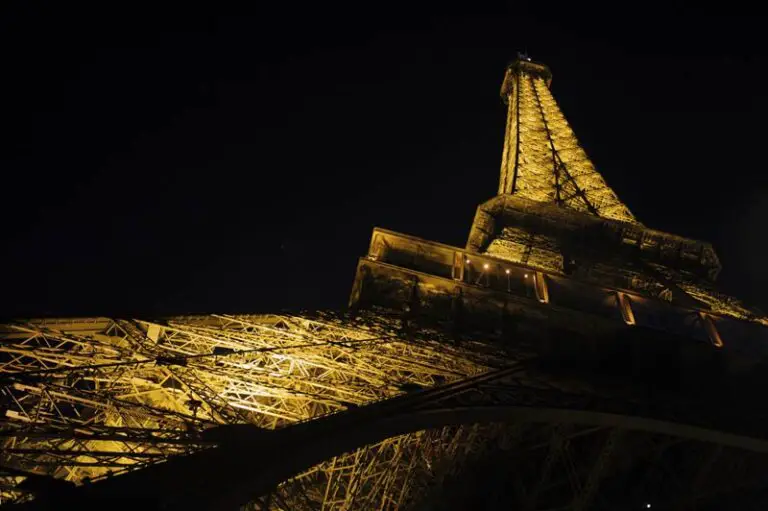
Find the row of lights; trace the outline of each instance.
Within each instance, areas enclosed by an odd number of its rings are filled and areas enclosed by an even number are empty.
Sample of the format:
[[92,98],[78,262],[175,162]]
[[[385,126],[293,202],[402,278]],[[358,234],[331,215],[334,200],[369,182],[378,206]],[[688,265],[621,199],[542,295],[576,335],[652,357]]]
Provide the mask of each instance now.
[[[548,303],[549,301],[548,293],[546,283],[543,279],[534,279],[533,284],[537,299],[543,303]],[[491,265],[486,262],[482,264],[482,269],[477,277],[475,281],[475,285],[479,285],[483,277],[487,275],[485,271],[490,269]],[[512,292],[511,269],[507,268],[504,271],[507,276],[507,292]],[[468,258],[465,258],[465,264],[470,265],[472,261]],[[524,276],[525,280],[529,278],[529,273],[525,272]]]
[[[483,265],[483,269],[487,271],[490,267],[489,263],[484,263]],[[505,272],[508,276],[511,272],[511,270],[509,269],[505,269]],[[467,259],[465,260],[466,264],[470,264],[471,263],[470,259]],[[528,278],[528,274],[526,272],[523,277]]]
[[[619,304],[619,309],[625,323],[629,325],[635,325],[636,322],[629,297],[622,293],[617,293]],[[723,342],[712,320],[703,313],[700,314],[705,324],[705,328],[712,343],[718,348],[723,346]],[[505,269],[508,279],[508,292],[510,287],[509,277],[511,270]],[[490,267],[489,263],[483,263],[483,270],[488,270]],[[476,284],[480,282],[483,274],[481,273],[477,280]],[[472,262],[468,258],[464,260],[468,265]],[[528,278],[528,273],[525,273],[523,277]],[[540,300],[546,302],[549,300],[545,298]]]

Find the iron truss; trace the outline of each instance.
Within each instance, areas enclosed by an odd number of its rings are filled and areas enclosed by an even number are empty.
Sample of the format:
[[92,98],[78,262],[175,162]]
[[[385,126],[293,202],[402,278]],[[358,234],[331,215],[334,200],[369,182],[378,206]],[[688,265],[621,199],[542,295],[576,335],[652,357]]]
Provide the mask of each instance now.
[[[646,499],[673,508],[710,509],[708,502],[763,490],[768,442],[760,439],[761,416],[754,412],[723,411],[724,403],[710,404],[602,390],[584,378],[564,379],[534,369],[535,364],[516,362],[490,344],[471,341],[451,342],[435,331],[404,329],[402,322],[369,312],[357,318],[333,314],[301,317],[288,315],[187,317],[153,322],[103,319],[35,321],[8,325],[3,329],[3,450],[0,477],[4,502],[68,497],[82,490],[117,496],[164,493],[184,505],[215,489],[252,509],[449,509],[464,499],[491,499],[500,506],[510,502],[525,509],[614,509]],[[480,487],[490,485],[482,496],[461,493],[459,488]],[[634,480],[633,495],[620,490]]]
[[519,61],[508,68],[501,96],[508,104],[507,124],[502,162],[499,194],[512,194],[540,202],[556,203],[572,210],[591,213],[606,218],[632,223],[637,223],[629,209],[620,200],[598,172],[579,143],[573,131],[561,111],[549,88],[550,75],[541,65]]
[[[386,398],[414,388],[429,387],[469,376],[487,368],[488,356],[470,346],[456,348],[436,334],[403,339],[397,330],[399,323],[382,316],[369,315],[355,320],[341,315],[321,314],[310,317],[284,315],[180,317],[158,322],[99,318],[18,322],[2,327],[0,350],[2,463],[2,502],[17,500],[47,477],[79,484],[146,467],[174,455],[193,452],[214,444],[203,434],[216,425],[249,424],[270,430]],[[322,472],[328,503],[353,500],[351,486],[363,464],[351,466],[348,458],[342,457],[314,470],[316,479]],[[417,435],[385,442],[378,447],[382,457],[367,470],[387,471],[390,485],[406,470],[384,453],[414,447],[427,440]],[[398,504],[406,495],[389,498]],[[327,504],[335,509],[349,506]]]
[[[548,367],[535,357],[540,322],[505,328],[513,334],[465,332],[457,338],[449,324],[430,328],[414,324],[415,283],[405,294],[393,281],[383,276],[404,316],[378,308],[360,313],[337,313],[191,316],[157,320],[90,318],[17,321],[0,327],[0,498],[26,509],[131,502],[137,507],[170,509],[337,510],[404,509],[433,510],[514,508],[527,511],[606,509],[765,509],[768,498],[768,435],[764,430],[767,407],[753,398],[754,388],[740,388],[711,374],[674,392],[652,386],[657,375],[620,374],[612,381],[601,380],[594,372]],[[549,71],[542,65],[520,61],[508,70],[502,93],[509,106],[499,195],[503,196],[499,218],[509,215],[507,203],[528,200],[547,219],[596,215],[621,225],[619,243],[662,255],[672,246],[683,260],[691,254],[713,280],[719,265],[710,249],[688,254],[684,241],[669,246],[670,235],[644,230],[592,166],[549,91]],[[565,263],[558,236],[500,224],[501,234],[493,239],[493,215],[480,209],[473,228],[472,247],[497,257],[559,274]],[[749,310],[661,266],[613,275],[608,264],[588,266],[600,282],[621,277],[636,291],[663,282],[660,293],[687,295],[724,314],[754,320]],[[481,288],[483,273],[471,278],[464,252],[434,247],[418,255],[443,276]],[[425,291],[435,292],[435,281],[420,273]],[[540,303],[550,302],[544,284],[535,289]],[[594,318],[584,313],[581,323],[587,333]],[[490,294],[479,293],[478,302],[488,303]],[[557,203],[557,213],[538,206]],[[451,256],[440,263],[440,250]]]

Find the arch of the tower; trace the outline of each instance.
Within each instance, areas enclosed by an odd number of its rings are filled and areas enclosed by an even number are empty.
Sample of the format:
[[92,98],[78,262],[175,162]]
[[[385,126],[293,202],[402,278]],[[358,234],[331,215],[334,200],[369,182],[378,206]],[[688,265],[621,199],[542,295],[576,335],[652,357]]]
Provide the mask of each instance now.
[[[0,329],[0,377],[2,384],[3,500],[32,493],[60,496],[61,487],[34,480],[42,477],[77,484],[81,491],[154,499],[191,498],[200,503],[211,495],[236,499],[273,495],[272,509],[303,509],[277,503],[301,499],[306,509],[393,509],[421,499],[427,487],[458,470],[494,439],[531,446],[543,443],[537,434],[599,439],[612,432],[669,442],[684,439],[694,452],[685,461],[716,444],[727,452],[759,452],[763,450],[749,376],[762,371],[752,355],[735,356],[738,344],[727,334],[725,348],[716,351],[706,340],[662,335],[661,331],[626,326],[618,313],[608,328],[584,331],[563,330],[533,318],[497,329],[492,319],[482,321],[483,332],[435,328],[395,311],[375,308],[354,313],[276,314],[242,316],[216,315],[144,320],[93,318],[16,321]],[[586,486],[590,468],[577,469],[576,480]],[[527,471],[544,471],[545,452]],[[630,447],[623,457],[634,460],[645,448]],[[595,380],[607,366],[614,369],[610,381]],[[717,355],[731,361],[720,370]],[[669,376],[686,379],[683,386],[669,380]],[[535,300],[539,311],[552,306]],[[478,295],[485,305],[491,305],[486,294]],[[391,292],[408,300],[398,287]],[[590,450],[585,459],[599,455]]]
[[[716,448],[723,461],[745,456],[761,467],[768,449],[768,441],[756,435],[750,437],[746,432],[759,431],[761,422],[751,410],[700,407],[692,407],[690,401],[634,400],[625,396],[601,396],[586,388],[580,393],[558,391],[559,381],[534,376],[514,362],[508,367],[310,421],[268,432],[248,425],[214,427],[203,436],[219,446],[189,456],[175,457],[162,464],[86,486],[87,498],[99,501],[105,498],[159,500],[178,507],[204,503],[204,508],[223,509],[243,504],[261,495],[275,500],[260,500],[262,508],[285,509],[284,502],[306,500],[300,508],[312,509],[311,502],[327,508],[362,509],[373,499],[384,499],[392,509],[423,497],[430,480],[447,475],[434,473],[431,467],[448,462],[454,471],[482,462],[486,446],[500,443],[515,444],[535,472],[552,472],[546,465],[550,449],[557,449],[553,456],[567,456],[566,442],[583,454],[586,464],[573,468],[573,476],[586,486],[597,459],[604,456],[605,443],[622,439],[621,456],[625,465],[658,463],[644,459],[648,443],[685,444],[684,452],[675,451],[676,463],[695,465],[700,456]],[[558,491],[556,499],[584,499],[586,495]],[[546,435],[548,448],[531,455],[527,449],[543,442]],[[398,498],[393,497],[394,487],[402,490]],[[537,484],[530,480],[524,484],[535,489]],[[671,498],[668,491],[655,497]],[[405,494],[404,483],[413,486]]]
[[[383,439],[378,439],[301,471],[258,500],[258,509],[301,509],[337,505],[345,509],[459,509],[481,508],[477,493],[500,491],[494,484],[517,485],[516,490],[496,504],[528,505],[529,509],[587,509],[596,496],[619,507],[633,499],[636,506],[651,501],[662,509],[696,501],[701,509],[711,509],[734,491],[745,492],[765,487],[766,442],[683,425],[628,416],[553,409],[497,407],[491,410],[462,412],[455,410],[436,411],[427,418],[401,418],[409,423],[407,428],[392,427],[394,431],[429,425],[429,429],[411,431]],[[640,493],[630,497],[620,492],[632,484],[629,478],[654,474],[662,477],[667,470],[674,470],[680,482],[665,488],[637,489]],[[461,503],[452,502],[457,493],[466,500]],[[480,481],[476,473],[485,470]],[[742,464],[734,474],[734,466]]]
[[[411,432],[376,441],[306,469],[252,503],[254,509],[323,509],[337,506],[344,509],[593,509],[640,509],[652,502],[654,507],[664,509],[721,509],[739,500],[747,507],[763,505],[768,462],[763,441],[734,448],[728,435],[659,421],[548,409],[506,410],[489,414],[504,421],[462,424]],[[455,420],[455,410],[447,413]],[[644,484],[656,480],[655,486]]]
[[[203,502],[206,509],[227,509],[250,502],[256,509],[338,509],[407,509],[430,499],[430,487],[451,478],[459,479],[479,465],[498,463],[499,449],[510,467],[523,467],[531,473],[516,475],[527,489],[513,499],[537,498],[530,509],[544,509],[554,501],[571,508],[578,503],[586,508],[597,488],[586,489],[604,479],[607,493],[616,492],[614,486],[627,483],[623,478],[637,477],[637,471],[661,472],[674,469],[692,495],[677,495],[674,488],[646,489],[643,497],[658,504],[676,502],[675,498],[700,500],[699,505],[734,490],[765,486],[764,471],[768,466],[768,441],[684,424],[633,416],[581,410],[497,405],[488,407],[436,408],[374,419],[363,425],[350,418],[348,427],[323,428],[319,436],[309,428],[294,438],[265,438],[258,432],[249,441],[249,433],[232,431],[228,435],[229,441],[198,459],[175,459],[157,467],[162,470],[115,479],[102,490],[110,497],[143,496],[137,487],[181,507]],[[724,470],[733,470],[734,459],[747,464],[739,470],[738,477],[750,476],[737,486],[734,473],[724,481]],[[688,488],[706,477],[715,480],[705,488]],[[561,488],[568,477],[579,480],[578,488]],[[700,463],[706,459],[708,472],[702,473]]]
[[[631,414],[638,404],[629,402],[620,404],[625,413],[610,413],[598,410],[616,408],[617,403],[593,403],[593,410],[546,407],[547,400],[553,405],[562,398],[544,392],[538,395],[535,391],[530,393],[529,398],[540,403],[532,406],[512,406],[504,404],[500,395],[490,399],[501,401],[496,404],[484,406],[467,406],[427,407],[390,416],[384,411],[368,423],[359,423],[351,418],[349,426],[335,425],[316,436],[308,432],[304,441],[298,440],[286,442],[293,447],[283,453],[287,471],[292,465],[295,475],[326,459],[336,459],[346,452],[359,453],[360,448],[378,445],[389,439],[406,437],[421,432],[439,431],[453,427],[475,427],[492,424],[500,428],[498,435],[510,435],[504,428],[511,426],[548,429],[553,426],[581,434],[602,432],[606,434],[620,434],[638,437],[661,437],[686,443],[693,451],[709,450],[714,446],[768,461],[768,440],[762,438],[745,436],[711,428],[688,424],[686,414],[680,414],[678,422]],[[287,477],[287,472],[280,474],[279,462],[270,466],[269,471],[276,479],[267,483],[269,476],[263,473],[268,486]],[[472,389],[471,393],[506,392],[502,386],[491,385],[496,389]],[[250,488],[260,477],[246,483],[245,488]],[[487,395],[467,399],[482,401]],[[625,455],[637,456],[636,452]]]
[[509,106],[498,196],[480,205],[464,249],[375,228],[368,254],[359,261],[348,312],[189,316],[157,319],[85,318],[16,320],[0,327],[0,500],[38,508],[130,503],[145,509],[226,509],[244,505],[258,509],[405,509],[424,502],[424,509],[478,509],[496,506],[528,511],[570,509],[740,509],[768,500],[768,433],[764,430],[767,408],[755,396],[768,382],[768,318],[712,287],[721,266],[711,244],[643,227],[597,172],[550,93],[550,70],[523,57],[508,68],[501,94]]

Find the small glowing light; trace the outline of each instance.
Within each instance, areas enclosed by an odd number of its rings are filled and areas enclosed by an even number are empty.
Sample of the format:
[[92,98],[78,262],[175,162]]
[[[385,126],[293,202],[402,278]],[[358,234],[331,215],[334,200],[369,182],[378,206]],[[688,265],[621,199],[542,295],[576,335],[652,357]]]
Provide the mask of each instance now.
[[505,272],[506,274],[510,274],[510,270],[508,269],[506,269]]
[[650,503],[646,503],[646,509],[650,509],[651,508],[651,504]]
[[468,259],[466,259],[466,264],[470,264],[471,261]]
[[527,273],[523,275],[525,276],[523,277],[528,278],[528,274]]
[[488,269],[489,268],[489,264],[487,263],[486,262],[483,266],[484,269]]

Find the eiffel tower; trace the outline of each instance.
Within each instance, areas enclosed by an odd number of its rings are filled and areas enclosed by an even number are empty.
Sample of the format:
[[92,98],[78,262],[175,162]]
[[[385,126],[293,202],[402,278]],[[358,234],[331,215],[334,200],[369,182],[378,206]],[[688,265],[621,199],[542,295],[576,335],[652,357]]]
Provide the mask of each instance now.
[[464,249],[376,228],[367,254],[359,260],[348,310],[244,315],[209,315],[138,319],[101,317],[21,319],[0,326],[0,434],[0,490],[3,502],[21,509],[82,508],[126,505],[157,509],[351,510],[554,509],[764,509],[768,500],[768,408],[755,396],[766,384],[768,317],[719,292],[713,284],[721,266],[711,244],[648,228],[638,221],[593,167],[551,94],[551,70],[521,54],[506,70],[500,94],[508,109],[498,195],[479,206]]

